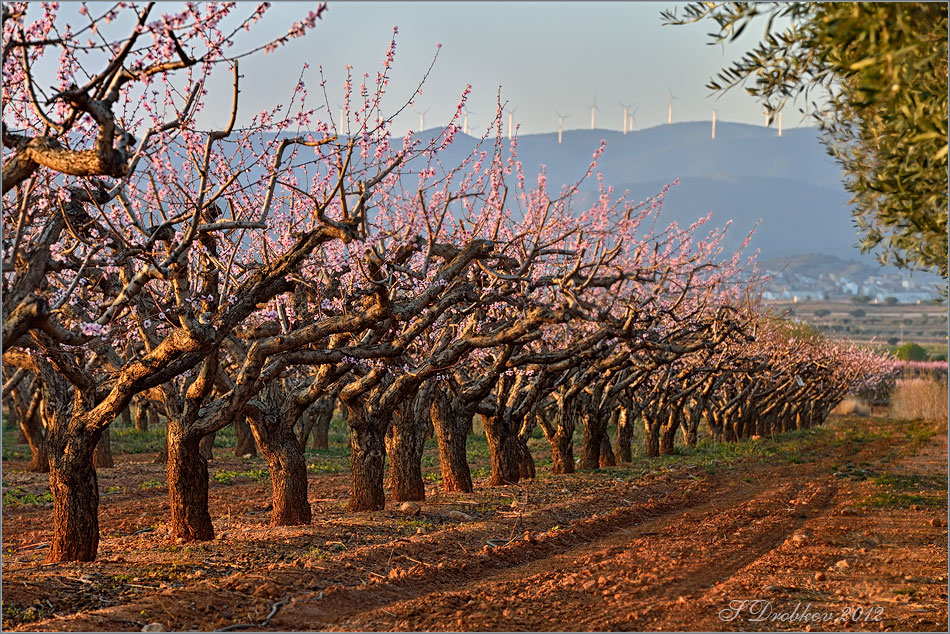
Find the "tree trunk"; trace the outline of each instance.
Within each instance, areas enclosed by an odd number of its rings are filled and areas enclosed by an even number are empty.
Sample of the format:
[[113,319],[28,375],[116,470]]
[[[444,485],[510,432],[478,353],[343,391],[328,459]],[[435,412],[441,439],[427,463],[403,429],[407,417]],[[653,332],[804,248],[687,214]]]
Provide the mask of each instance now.
[[[11,401],[7,409],[6,424],[11,427],[15,425],[19,428],[19,434],[14,444],[24,444],[28,443],[28,438],[24,430],[20,415],[17,409],[17,406]],[[12,390],[11,395],[12,397],[13,391]]]
[[311,447],[316,450],[329,450],[329,430],[333,415],[332,407],[327,411],[318,413],[315,418]]
[[298,443],[302,449],[306,449],[307,443],[314,425],[315,417],[308,409],[298,418],[299,430],[297,436]]
[[317,450],[329,450],[329,428],[333,417],[335,404],[337,399],[336,392],[332,392],[328,395],[321,397],[309,407],[301,417],[300,431],[298,435],[298,439],[302,448],[306,448],[308,439],[313,432],[311,448]]
[[[9,408],[10,419],[15,419],[23,436],[31,451],[31,461],[27,469],[32,472],[45,473],[49,471],[50,467],[45,430],[40,418],[42,410],[39,391],[36,392],[29,403],[25,403],[18,398],[19,394],[14,389],[11,394],[13,402]],[[21,410],[21,405],[25,405]]]
[[519,483],[520,478],[519,456],[520,452],[516,437],[511,431],[507,422],[494,416],[487,416],[483,418],[485,431],[489,449],[491,466],[491,474],[488,486],[496,486]]
[[236,445],[234,455],[238,457],[250,456],[253,457],[257,455],[257,445],[251,432],[250,426],[246,418],[242,416],[235,417],[234,425],[236,437]]
[[382,510],[385,504],[384,476],[386,451],[385,440],[390,420],[391,410],[381,414],[369,408],[374,401],[358,397],[344,401],[349,431],[350,451],[351,489],[347,509],[354,512]]
[[313,431],[313,438],[311,447],[316,450],[329,450],[329,429],[332,422],[337,401],[337,392],[333,391],[316,402],[318,403],[309,409],[310,419]]
[[559,427],[554,435],[551,439],[552,459],[552,470],[554,474],[570,474],[575,472],[575,464],[573,452],[573,433],[567,433],[563,428]]
[[168,420],[166,472],[171,512],[172,533],[174,537],[189,541],[200,541],[214,539],[214,531],[208,507],[208,489],[209,485],[207,459],[200,453],[200,439],[188,436],[174,421]]
[[422,402],[431,390],[425,390],[425,395],[421,390],[413,395],[408,396],[402,406],[393,415],[393,424],[389,426],[385,440],[387,456],[389,460],[389,475],[388,482],[392,498],[395,502],[412,501],[420,501],[425,499],[425,488],[422,476],[421,462],[428,430],[429,407],[424,407]]
[[473,485],[466,453],[466,439],[471,426],[472,414],[466,407],[454,406],[446,397],[436,394],[430,407],[430,416],[435,429],[439,454],[439,460],[442,479],[442,487],[445,492],[473,492]]
[[577,398],[565,399],[563,391],[554,395],[556,406],[553,411],[554,426],[548,423],[543,411],[538,417],[538,422],[546,438],[551,446],[552,456],[552,473],[557,474],[569,474],[575,472],[575,463],[573,451],[573,438],[577,415]]
[[93,455],[93,463],[96,468],[110,468],[114,467],[114,461],[111,449],[110,435],[108,426],[102,432],[100,436]]
[[532,456],[524,440],[517,438],[517,445],[519,452],[518,458],[519,470],[519,475],[522,480],[534,479],[536,476],[536,467]]
[[601,423],[599,412],[595,411],[590,411],[585,407],[581,412],[580,418],[583,426],[583,437],[584,437],[579,468],[585,470],[597,469],[600,465],[600,460],[601,444],[604,430]]
[[723,427],[723,440],[727,442],[736,442],[739,440],[739,436],[738,432],[740,428],[740,423],[738,419],[739,413],[734,410],[731,416],[724,418]]
[[272,483],[273,508],[270,522],[272,526],[282,526],[305,525],[311,523],[312,515],[308,495],[308,484],[306,459],[298,438],[294,435],[292,426],[275,425],[264,434],[258,433],[262,456],[267,460],[271,475]]
[[633,427],[635,422],[630,414],[630,410],[623,408],[618,418],[618,432],[617,439],[619,458],[620,462],[625,463],[631,463],[633,458],[632,451]]
[[212,432],[212,433],[202,437],[199,443],[199,453],[208,461],[213,460],[213,449],[216,432]]
[[706,413],[706,420],[712,439],[717,442],[722,442],[723,440],[724,425],[722,416],[720,412],[712,408],[707,408]]
[[660,423],[648,415],[642,415],[645,431],[645,439],[644,454],[648,457],[656,457],[660,455]]
[[352,486],[347,508],[353,512],[382,510],[385,504],[384,479],[385,451],[384,435],[382,431],[383,426],[363,415],[363,420],[353,420],[358,417],[351,410],[350,415],[350,426],[351,468]]
[[151,406],[147,400],[143,399],[139,401],[135,407],[134,420],[134,426],[137,431],[143,432],[148,431]]
[[617,462],[616,458],[612,449],[608,434],[605,432],[602,437],[600,446],[599,459],[599,467],[611,467],[616,466]]
[[98,512],[99,496],[96,471],[93,462],[93,454],[100,434],[84,435],[67,439],[64,422],[60,431],[50,430],[47,439],[50,457],[49,472],[49,483],[53,498],[53,536],[51,546],[46,558],[46,563],[59,563],[75,561],[95,561],[99,540]]
[[131,428],[133,427],[131,415],[129,407],[125,407],[120,414],[120,418],[123,428]]
[[161,423],[159,415],[158,407],[151,403],[147,410],[147,421],[149,426],[154,427],[158,427]]
[[660,453],[664,455],[671,455],[675,453],[675,438],[676,432],[679,426],[679,418],[674,412],[670,412],[666,418],[666,422],[661,426],[660,445]]
[[697,441],[698,423],[698,419],[695,421],[690,421],[683,429],[683,440],[686,447],[691,449],[696,447]]

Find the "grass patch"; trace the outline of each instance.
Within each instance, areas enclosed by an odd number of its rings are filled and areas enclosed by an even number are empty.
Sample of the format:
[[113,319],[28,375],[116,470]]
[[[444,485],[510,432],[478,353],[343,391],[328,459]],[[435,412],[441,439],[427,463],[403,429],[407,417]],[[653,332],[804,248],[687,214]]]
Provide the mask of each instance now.
[[146,489],[161,488],[165,486],[163,482],[160,481],[153,478],[139,484],[138,487],[144,490]]
[[908,508],[913,505],[924,506],[930,508],[937,508],[945,506],[946,501],[937,497],[917,494],[899,493],[888,491],[883,491],[871,495],[858,503],[857,506],[876,508]]
[[160,452],[165,447],[166,439],[165,427],[152,427],[145,431],[140,431],[132,427],[120,427],[113,425],[110,429],[110,441],[114,452],[131,454]]
[[920,448],[931,438],[938,434],[937,426],[932,421],[918,420],[914,420],[907,423],[905,431],[908,436],[912,441],[916,448]]
[[905,491],[926,489],[936,491],[946,491],[947,480],[939,476],[905,475],[884,474],[874,478],[874,483],[878,485],[887,487],[893,490]]
[[466,445],[466,455],[470,464],[480,462],[488,461],[490,457],[488,445],[486,437],[483,435],[469,434]]
[[860,506],[879,508],[907,508],[914,505],[929,508],[946,508],[947,501],[946,497],[947,485],[946,479],[939,476],[909,475],[895,474],[880,474],[873,477],[872,482],[880,489],[860,502]]
[[19,427],[7,427],[5,426],[2,433],[2,459],[6,461],[9,460],[23,460],[31,457],[28,445],[17,443],[20,435]]
[[53,501],[52,493],[48,490],[39,494],[34,494],[27,491],[20,487],[13,487],[3,492],[3,502],[4,506],[30,506],[51,504]]
[[237,445],[236,433],[232,424],[220,430],[218,430],[215,436],[213,447],[218,448],[223,448],[232,449]]
[[315,449],[309,446],[305,450],[305,454],[308,456],[318,456],[326,458],[349,458],[351,452],[348,444],[334,445],[332,443],[328,449]]
[[262,482],[270,479],[270,474],[268,470],[263,468],[255,468],[242,471],[219,470],[212,476],[212,480],[224,485],[232,485],[237,480],[242,478],[257,482]]
[[346,469],[346,465],[338,461],[330,460],[318,460],[313,462],[308,463],[307,468],[308,472],[319,474],[333,474],[342,472]]

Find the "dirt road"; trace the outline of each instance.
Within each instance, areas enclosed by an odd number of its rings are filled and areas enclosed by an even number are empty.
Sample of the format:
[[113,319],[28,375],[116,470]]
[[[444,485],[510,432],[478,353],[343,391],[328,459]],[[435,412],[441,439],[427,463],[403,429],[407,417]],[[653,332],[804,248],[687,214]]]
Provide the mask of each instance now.
[[[396,511],[368,515],[335,526],[342,552],[316,559],[299,557],[301,543],[313,543],[315,528],[281,529],[277,539],[263,532],[228,531],[231,540],[263,546],[266,552],[240,572],[207,564],[228,545],[217,543],[201,555],[206,573],[181,584],[95,610],[64,615],[21,625],[22,629],[137,629],[152,619],[174,628],[212,629],[235,623],[257,624],[255,629],[280,630],[874,630],[945,630],[947,625],[946,427],[846,418],[821,431],[776,442],[766,441],[700,462],[688,457],[645,475],[619,469],[567,477],[544,477],[520,487],[498,488],[476,500],[432,498],[412,520],[419,529],[377,540],[351,538],[361,526],[394,521]],[[5,603],[10,576],[23,580],[23,574],[5,566]],[[134,563],[134,553],[117,563]]]

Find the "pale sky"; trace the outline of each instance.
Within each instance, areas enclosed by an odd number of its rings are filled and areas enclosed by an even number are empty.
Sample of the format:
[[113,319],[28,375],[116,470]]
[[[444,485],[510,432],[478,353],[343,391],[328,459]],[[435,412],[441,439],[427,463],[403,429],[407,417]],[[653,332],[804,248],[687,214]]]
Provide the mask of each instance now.
[[[352,65],[357,87],[363,71],[373,78],[380,69],[395,25],[399,30],[386,111],[392,112],[405,102],[431,63],[439,42],[442,46],[438,60],[417,102],[397,118],[392,129],[397,136],[419,128],[419,111],[426,111],[426,129],[448,123],[466,83],[471,85],[469,125],[473,133],[484,129],[494,115],[498,86],[523,134],[548,133],[557,130],[557,111],[566,116],[563,129],[590,128],[591,105],[597,100],[596,128],[620,130],[624,120],[620,103],[632,104],[636,130],[666,123],[670,90],[677,98],[673,103],[673,122],[710,120],[715,107],[719,120],[764,125],[763,107],[739,88],[717,98],[704,87],[714,74],[761,38],[764,21],[747,29],[742,38],[726,48],[707,44],[710,25],[662,26],[660,11],[677,5],[672,2],[332,2],[315,29],[270,54],[261,53],[241,61],[242,87],[238,124],[246,124],[255,113],[289,101],[304,63],[310,64],[304,78],[310,90],[311,106],[321,105],[318,66],[323,66],[334,119],[338,117],[346,65]],[[277,1],[250,33],[242,33],[228,53],[236,54],[286,33],[289,27],[318,6],[317,2]],[[222,126],[231,115],[231,73],[221,64],[209,86],[208,107],[198,118],[199,127]],[[76,12],[79,3],[62,3],[59,19],[82,25]],[[802,118],[796,107],[787,105],[783,123],[786,129],[801,125]],[[53,53],[34,65],[34,70],[54,74],[59,61]],[[181,2],[158,2],[151,16],[181,10]],[[258,3],[241,1],[234,17],[248,15]],[[90,2],[90,12],[101,15],[113,2]],[[129,29],[122,20],[108,27],[116,37]],[[99,67],[93,63],[86,71],[95,73]],[[30,9],[40,13],[39,2]]]
[[[280,99],[287,99],[304,62],[311,64],[305,78],[315,98],[318,80],[317,66],[322,64],[327,79],[333,116],[337,118],[345,66],[351,64],[357,77],[365,71],[375,78],[395,25],[399,27],[389,103],[393,107],[404,102],[429,65],[439,43],[443,43],[438,62],[413,110],[426,111],[425,128],[447,123],[467,82],[471,84],[469,127],[485,126],[494,114],[497,90],[500,85],[503,99],[509,101],[522,134],[554,131],[557,124],[555,110],[566,116],[564,128],[590,128],[590,106],[597,98],[596,127],[620,130],[624,114],[619,103],[635,103],[637,129],[666,123],[669,89],[678,99],[673,102],[673,121],[709,120],[715,107],[720,120],[764,125],[762,107],[738,88],[717,100],[704,86],[710,77],[759,37],[764,25],[748,29],[741,40],[725,50],[706,44],[709,25],[662,26],[659,12],[675,2],[331,2],[316,30],[273,53],[242,62],[242,72],[254,89],[242,91],[243,119]],[[311,2],[276,2],[254,38],[277,35],[317,5]],[[419,113],[408,110],[395,121],[395,134],[419,127]],[[783,117],[786,129],[800,125],[801,115],[791,106]],[[221,73],[221,112],[227,109],[229,78]]]

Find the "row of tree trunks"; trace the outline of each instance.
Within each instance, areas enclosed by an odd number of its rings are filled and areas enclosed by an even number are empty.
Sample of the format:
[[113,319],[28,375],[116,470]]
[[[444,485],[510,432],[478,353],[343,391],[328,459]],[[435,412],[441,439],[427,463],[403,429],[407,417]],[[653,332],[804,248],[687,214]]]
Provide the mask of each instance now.
[[532,455],[527,445],[528,440],[531,438],[533,431],[536,425],[537,417],[532,414],[526,417],[517,436],[519,455],[519,474],[522,481],[536,478],[536,466]]
[[252,457],[257,456],[258,450],[257,444],[251,431],[250,425],[244,416],[238,416],[233,423],[236,437],[236,442],[234,451],[234,455],[238,457]]
[[312,436],[312,442],[311,447],[316,450],[329,450],[329,430],[333,417],[337,400],[337,394],[335,390],[328,394],[318,399],[309,407],[301,418],[298,440],[302,448],[306,447],[308,439]]
[[201,438],[194,434],[189,434],[187,428],[173,418],[168,421],[166,443],[167,451],[166,472],[171,510],[172,535],[185,541],[206,541],[214,538],[214,530],[208,506],[209,475],[208,460],[200,450]]
[[661,455],[671,455],[675,453],[675,439],[676,433],[680,425],[680,417],[677,407],[669,407],[665,415],[661,424],[660,441],[660,451]]
[[50,470],[45,427],[42,421],[41,392],[38,388],[31,391],[17,387],[12,390],[8,411],[9,420],[17,424],[21,435],[30,448],[31,460],[27,468],[30,472],[46,473]]
[[387,431],[385,440],[389,467],[388,484],[394,502],[413,501],[421,501],[425,499],[425,487],[421,469],[422,457],[430,430],[430,411],[434,382],[427,382],[422,388],[407,398],[393,414],[393,420]]
[[464,401],[441,391],[435,391],[430,407],[430,416],[437,439],[442,486],[444,492],[473,492],[473,485],[466,450],[467,437],[472,428],[473,414]]
[[133,417],[135,429],[141,432],[145,432],[151,427],[155,427],[160,424],[158,412],[157,408],[152,402],[145,398],[140,398],[135,406],[135,412]]
[[102,432],[93,454],[93,463],[96,468],[110,468],[114,467],[114,460],[111,449],[110,431],[107,426]]
[[[66,421],[56,421],[60,424],[51,425],[47,437],[50,470],[49,483],[53,498],[53,538],[46,559],[47,564],[68,561],[93,561],[96,557],[99,540],[98,510],[99,496],[97,476],[93,461],[93,453],[98,442],[98,434],[82,434],[68,435]],[[48,411],[48,415],[58,415]]]
[[635,417],[630,407],[621,407],[618,414],[617,427],[617,443],[619,460],[623,463],[629,463],[633,461],[632,448],[633,435],[635,422]]
[[573,438],[576,422],[578,405],[576,398],[564,399],[563,390],[554,394],[555,406],[538,414],[538,423],[551,447],[552,453],[552,470],[554,474],[569,474],[575,472],[575,464],[573,452]]
[[385,463],[385,439],[388,423],[368,410],[366,404],[358,400],[344,401],[348,411],[350,449],[351,487],[347,510],[355,512],[382,510],[385,504],[384,475]]
[[483,416],[485,433],[490,455],[491,473],[488,486],[496,486],[519,483],[521,477],[520,458],[522,454],[521,444],[510,423],[504,415],[500,416]]
[[272,506],[271,525],[293,526],[310,524],[312,517],[308,494],[307,466],[304,451],[293,431],[293,426],[271,421],[270,424],[252,426],[263,456],[268,463],[272,484]]

